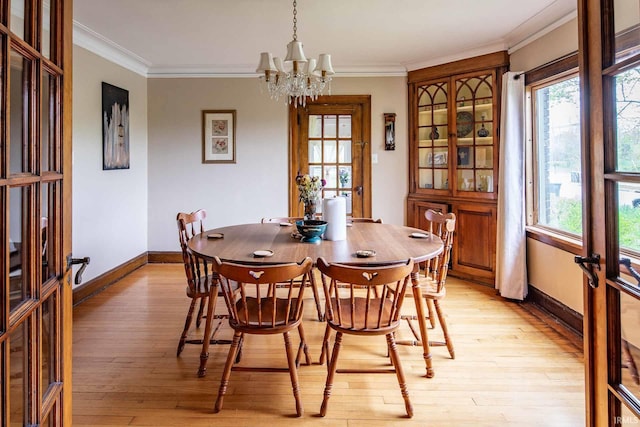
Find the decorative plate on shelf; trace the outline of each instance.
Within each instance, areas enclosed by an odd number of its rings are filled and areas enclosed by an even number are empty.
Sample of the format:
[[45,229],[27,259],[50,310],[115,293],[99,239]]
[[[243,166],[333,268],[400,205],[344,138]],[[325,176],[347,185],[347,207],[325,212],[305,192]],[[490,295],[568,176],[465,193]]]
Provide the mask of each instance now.
[[467,136],[473,129],[473,116],[471,112],[466,111],[462,111],[457,113],[456,117],[456,121],[457,137],[461,138]]

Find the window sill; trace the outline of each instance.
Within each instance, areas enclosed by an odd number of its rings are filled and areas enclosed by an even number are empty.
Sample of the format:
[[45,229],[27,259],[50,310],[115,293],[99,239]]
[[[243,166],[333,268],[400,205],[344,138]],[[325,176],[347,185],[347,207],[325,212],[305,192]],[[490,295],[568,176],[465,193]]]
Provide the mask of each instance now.
[[548,230],[531,226],[525,228],[527,237],[576,255],[581,255],[582,251],[582,244],[581,240],[574,239],[557,233],[554,233]]

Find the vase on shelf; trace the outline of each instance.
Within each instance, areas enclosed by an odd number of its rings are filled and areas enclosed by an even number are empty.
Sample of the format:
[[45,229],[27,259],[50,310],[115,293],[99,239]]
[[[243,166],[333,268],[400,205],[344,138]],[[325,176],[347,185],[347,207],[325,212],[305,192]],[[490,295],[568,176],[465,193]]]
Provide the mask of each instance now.
[[438,130],[436,126],[433,126],[430,135],[431,139],[436,140],[434,139],[439,139],[440,136]]
[[483,114],[482,113],[481,118],[482,122],[481,127],[477,132],[477,135],[480,137],[487,137],[489,136],[489,132],[485,127],[484,120],[485,122],[485,115]]
[[317,199],[311,199],[313,200],[308,200],[304,201],[304,220],[311,220],[315,219],[315,215],[317,210]]

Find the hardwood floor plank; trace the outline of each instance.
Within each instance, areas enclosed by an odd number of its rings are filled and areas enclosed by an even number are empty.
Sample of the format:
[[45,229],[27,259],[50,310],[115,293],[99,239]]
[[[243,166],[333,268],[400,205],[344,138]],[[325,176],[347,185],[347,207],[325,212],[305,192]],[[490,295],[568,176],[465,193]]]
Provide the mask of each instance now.
[[[424,363],[420,347],[398,346],[414,410],[414,419],[406,419],[403,401],[395,375],[367,374],[337,374],[325,419],[318,416],[326,378],[326,367],[315,364],[299,368],[300,388],[306,415],[297,419],[289,376],[285,373],[232,372],[222,412],[214,415],[213,408],[228,346],[211,346],[207,375],[202,379],[197,377],[200,347],[188,344],[179,358],[174,355],[189,301],[184,292],[185,283],[183,266],[176,264],[147,264],[98,295],[74,308],[74,390],[73,425],[200,426],[243,426],[272,425],[368,427],[383,426],[575,426],[584,424],[584,370],[581,343],[538,312],[533,312],[524,305],[506,301],[496,295],[493,289],[450,277],[447,298],[443,304],[456,352],[456,360],[451,360],[445,347],[432,347],[435,378],[424,379]],[[361,366],[389,367],[384,339],[361,339],[345,336],[338,367]],[[241,365],[286,366],[282,336],[247,336]],[[305,305],[305,332],[314,363],[318,360],[325,325],[315,319],[315,306],[309,291]],[[397,339],[412,339],[406,323],[398,332]],[[431,340],[440,340],[443,336],[438,328],[429,331]],[[404,311],[413,312],[413,299],[408,295]],[[190,338],[200,337],[203,331],[192,328]],[[231,337],[230,329],[225,324],[221,337]],[[296,346],[299,338],[293,333],[292,341]]]

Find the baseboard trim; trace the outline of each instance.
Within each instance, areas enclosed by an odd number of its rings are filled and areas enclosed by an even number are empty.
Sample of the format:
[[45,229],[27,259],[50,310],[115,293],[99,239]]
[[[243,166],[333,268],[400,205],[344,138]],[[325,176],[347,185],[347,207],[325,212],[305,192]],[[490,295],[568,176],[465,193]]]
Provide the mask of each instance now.
[[78,287],[74,288],[73,293],[73,305],[75,306],[90,298],[90,297],[101,292],[117,281],[144,265],[148,263],[148,253],[145,252],[126,262],[110,270]]
[[148,263],[183,263],[182,252],[173,252],[150,251],[148,254]]
[[541,291],[533,286],[529,285],[526,301],[530,302],[536,305],[541,309],[555,318],[567,328],[581,337],[583,334],[583,315],[568,307],[559,301]]

